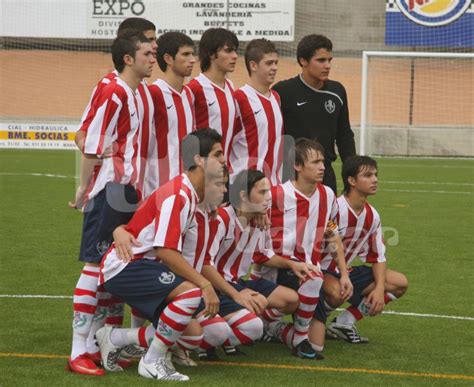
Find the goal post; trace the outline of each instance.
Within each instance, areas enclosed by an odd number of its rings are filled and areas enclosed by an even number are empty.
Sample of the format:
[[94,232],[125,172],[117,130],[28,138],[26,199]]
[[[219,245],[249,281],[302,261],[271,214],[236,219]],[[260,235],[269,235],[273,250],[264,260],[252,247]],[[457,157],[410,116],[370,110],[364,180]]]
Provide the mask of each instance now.
[[360,132],[359,151],[361,155],[372,154],[414,156],[474,156],[473,142],[474,132],[473,94],[474,53],[378,51],[362,51]]

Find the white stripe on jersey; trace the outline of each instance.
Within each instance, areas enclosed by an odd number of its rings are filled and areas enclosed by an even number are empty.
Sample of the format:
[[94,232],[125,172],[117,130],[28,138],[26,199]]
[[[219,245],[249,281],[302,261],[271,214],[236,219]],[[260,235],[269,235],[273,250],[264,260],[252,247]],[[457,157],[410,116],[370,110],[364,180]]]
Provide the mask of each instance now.
[[217,231],[211,246],[210,251],[211,260],[216,269],[221,273],[228,282],[236,282],[248,273],[249,268],[253,261],[254,256],[257,251],[262,235],[259,229],[248,225],[244,228],[239,221],[234,210],[230,205],[223,208],[219,208],[217,218],[218,224]]
[[145,196],[147,196],[157,188],[181,173],[182,172],[181,157],[181,142],[184,137],[195,129],[192,95],[189,89],[185,86],[180,93],[172,88],[168,83],[161,79],[159,79],[150,86],[150,92],[152,97],[155,112],[151,134],[151,140],[150,155],[148,159],[147,175],[147,184],[145,187]]
[[230,144],[230,139],[233,133],[236,116],[236,110],[233,85],[230,80],[226,80],[224,89],[214,83],[202,73],[189,82],[188,86],[191,90],[193,94],[196,119],[196,128],[199,129],[207,127],[217,130],[222,136],[222,145],[227,158]]
[[107,148],[111,147],[113,151],[113,156],[105,159],[98,173],[93,179],[93,186],[88,195],[89,200],[102,190],[108,182],[114,182],[122,184],[136,184],[140,167],[139,148],[139,139],[140,119],[138,110],[137,95],[122,79],[116,78],[103,90],[97,102],[98,109],[94,109],[94,116],[88,128],[84,144],[84,153],[101,157]]
[[184,235],[182,251],[183,256],[187,261],[197,272],[201,272],[207,251],[209,236],[209,218],[207,213],[198,208],[192,222]]
[[317,184],[317,189],[310,198],[297,190],[290,180],[272,188],[271,232],[274,252],[278,255],[315,264],[320,263],[322,245],[327,224],[329,220],[335,220],[337,213],[337,203],[334,192],[328,187],[321,184]]
[[[339,209],[338,212],[338,223],[344,248],[346,263],[349,267],[356,257],[360,258],[362,262],[373,263],[386,261],[385,254],[385,246],[383,242],[380,214],[370,204],[366,203],[362,212],[358,214],[352,209],[343,194],[337,200]],[[337,267],[330,254],[325,250],[321,265],[324,270],[336,271]]]
[[[193,222],[197,207],[198,197],[187,175],[182,174],[156,190],[139,208],[127,225],[126,230],[132,234],[142,245],[141,247],[132,247],[134,255],[133,260],[142,259],[156,260],[154,248],[160,247],[182,251],[184,237]],[[112,278],[122,271],[128,265],[117,257],[114,244],[108,253],[104,256],[101,267],[100,284]]]
[[264,96],[248,84],[236,91],[235,96],[237,108],[238,122],[234,131],[234,135],[230,142],[229,161],[231,173],[230,179],[231,183],[236,175],[243,170],[253,168],[264,172],[273,185],[279,184],[281,180],[282,168],[282,151],[283,121],[278,94],[274,91],[271,91],[270,97]]

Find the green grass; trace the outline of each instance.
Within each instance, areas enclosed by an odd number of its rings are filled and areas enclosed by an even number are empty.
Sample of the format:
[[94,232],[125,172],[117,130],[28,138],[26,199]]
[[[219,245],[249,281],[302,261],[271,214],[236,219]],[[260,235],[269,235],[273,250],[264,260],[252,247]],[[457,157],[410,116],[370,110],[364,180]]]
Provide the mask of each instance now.
[[[473,257],[471,244],[474,221],[474,160],[460,159],[420,159],[380,158],[379,163],[380,191],[371,201],[381,214],[384,227],[393,230],[385,235],[391,243],[394,231],[398,236],[398,243],[386,246],[389,266],[406,274],[410,282],[408,292],[404,298],[390,305],[391,311],[474,317],[473,302]],[[385,315],[360,321],[359,330],[370,338],[370,345],[354,346],[328,340],[325,350],[326,359],[318,363],[296,359],[281,345],[263,344],[243,349],[249,354],[244,358],[222,360],[261,364],[318,367],[313,369],[265,368],[200,364],[199,368],[183,370],[191,377],[192,385],[216,386],[224,384],[240,386],[267,385],[314,385],[320,382],[326,385],[472,385],[474,380],[454,380],[408,375],[390,375],[347,372],[348,368],[417,373],[454,374],[474,377],[472,362],[474,358],[474,321],[392,315]],[[82,266],[77,260],[82,220],[81,214],[68,208],[67,201],[73,198],[75,187],[75,153],[68,151],[28,151],[2,150],[0,154],[0,246],[1,251],[0,294],[28,294],[71,295]],[[70,349],[72,304],[70,299],[0,299],[0,386],[29,385],[92,385],[107,383],[118,385],[150,385],[154,382],[137,377],[136,367],[119,374],[110,374],[103,378],[82,377],[64,371],[65,359],[24,358],[1,355],[5,353],[60,355],[66,357]],[[34,176],[29,173],[62,175],[67,177]]]

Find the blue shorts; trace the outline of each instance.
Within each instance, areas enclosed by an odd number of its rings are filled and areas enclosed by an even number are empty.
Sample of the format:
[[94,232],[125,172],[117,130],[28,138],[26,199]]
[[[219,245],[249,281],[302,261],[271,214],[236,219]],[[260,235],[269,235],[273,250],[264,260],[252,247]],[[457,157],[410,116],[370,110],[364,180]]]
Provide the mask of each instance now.
[[251,280],[244,280],[240,279],[238,283],[230,283],[236,290],[240,291],[246,288],[253,290],[261,294],[265,297],[268,298],[270,295],[279,285],[275,283],[268,280],[263,279]]
[[163,310],[169,303],[165,300],[173,290],[186,280],[176,275],[164,264],[153,260],[144,259],[140,259],[130,263],[116,276],[105,282],[104,287],[108,292],[117,297],[130,306],[136,309],[145,317],[152,322],[155,327]]
[[79,260],[83,262],[96,263],[100,263],[104,254],[108,249],[113,241],[113,230],[120,225],[128,223],[134,213],[138,201],[138,197],[134,188],[130,185],[124,185],[116,183],[108,183],[105,188],[89,201],[84,209],[84,217],[82,231],[82,237],[80,249]]
[[[244,307],[234,301],[229,297],[225,295],[218,292],[217,294],[219,298],[219,309],[218,313],[222,318],[230,314],[238,311],[244,309]],[[196,315],[205,309],[205,304],[202,299],[201,302],[195,314]]]
[[300,283],[299,279],[291,269],[278,269],[277,282],[277,284],[287,287],[296,291],[300,288]]
[[[371,284],[375,281],[372,269],[370,266],[360,265],[362,266],[356,266],[349,269],[349,279],[351,280],[353,287],[353,295],[348,301],[351,305],[358,306],[361,302],[363,298],[362,292]],[[324,290],[321,289],[319,301],[314,314],[316,319],[325,323],[329,314],[327,310],[324,306]],[[337,278],[340,278],[340,273],[329,271],[324,271],[324,274],[331,275]]]

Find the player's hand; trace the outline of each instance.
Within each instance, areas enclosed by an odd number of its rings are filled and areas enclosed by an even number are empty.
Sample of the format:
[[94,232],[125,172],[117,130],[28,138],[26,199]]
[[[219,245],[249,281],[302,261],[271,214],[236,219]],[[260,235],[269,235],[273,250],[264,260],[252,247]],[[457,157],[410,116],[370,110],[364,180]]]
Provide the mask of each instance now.
[[269,217],[268,214],[264,214],[266,215],[258,215],[255,217],[255,221],[256,227],[263,231],[266,230],[268,230],[271,226],[271,222]]
[[380,313],[381,313],[384,308],[385,304],[384,299],[384,288],[376,288],[370,292],[367,297],[366,304],[369,308],[369,314],[370,316],[374,316]]
[[254,291],[250,289],[244,289],[238,293],[233,299],[237,303],[256,315],[260,315],[265,310],[267,302],[265,297],[261,297],[259,293]]
[[118,258],[125,262],[130,262],[134,255],[133,252],[132,247],[141,247],[142,245],[133,235],[125,230],[122,226],[119,226],[114,230],[113,235],[115,246],[115,250]]
[[219,304],[220,302],[218,297],[214,289],[211,284],[211,286],[207,286],[202,289],[202,294],[203,300],[205,304],[205,308],[203,312],[204,316],[212,318],[218,313],[219,309]]
[[87,187],[78,186],[76,192],[74,201],[70,201],[68,202],[68,206],[73,209],[81,209],[83,206],[84,201],[86,192],[87,191]]
[[[111,145],[105,149],[103,153],[100,158],[101,159],[109,158],[113,156],[113,146]],[[101,161],[102,163],[102,160]]]
[[346,301],[352,296],[353,292],[353,286],[347,274],[341,276],[340,280],[341,292],[341,297]]
[[290,268],[301,281],[305,280],[308,278],[312,279],[318,276],[322,276],[320,269],[316,266],[310,263],[303,262],[289,261],[289,264],[288,262]]

